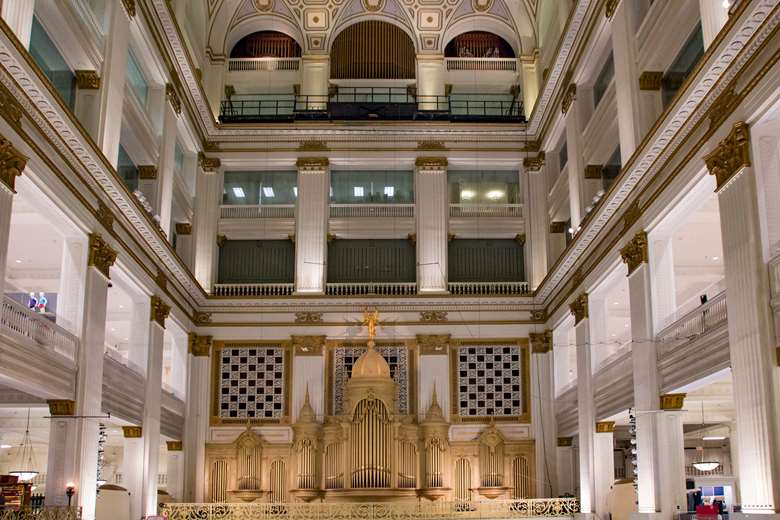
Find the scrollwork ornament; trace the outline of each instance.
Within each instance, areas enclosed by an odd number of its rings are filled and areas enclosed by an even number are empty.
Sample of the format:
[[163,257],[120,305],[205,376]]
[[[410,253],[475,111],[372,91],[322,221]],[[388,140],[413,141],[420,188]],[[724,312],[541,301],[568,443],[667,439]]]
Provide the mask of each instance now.
[[588,297],[587,293],[583,293],[578,296],[575,299],[570,305],[570,310],[575,319],[575,325],[583,320],[588,318]]
[[716,177],[717,192],[721,190],[735,175],[745,167],[751,167],[749,126],[743,122],[737,122],[728,136],[710,153],[704,157],[705,162],[710,174]]
[[89,243],[88,266],[94,267],[108,279],[110,276],[110,268],[116,260],[117,254],[102,238],[100,234],[94,233],[89,234]]
[[629,275],[643,263],[648,262],[648,244],[647,235],[643,230],[634,236],[632,240],[625,245],[621,250],[621,257],[623,261],[627,266]]
[[165,304],[161,298],[155,295],[151,296],[150,315],[150,319],[161,327],[165,329],[165,321],[168,317],[171,309],[169,305]]
[[27,157],[22,154],[15,148],[11,142],[0,135],[0,182],[9,190],[15,194],[15,177],[20,176],[27,163]]

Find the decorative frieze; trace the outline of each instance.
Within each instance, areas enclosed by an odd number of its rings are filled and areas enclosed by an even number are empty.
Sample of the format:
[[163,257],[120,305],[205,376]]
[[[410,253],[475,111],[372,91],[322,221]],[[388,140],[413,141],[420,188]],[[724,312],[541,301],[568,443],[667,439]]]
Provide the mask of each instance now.
[[155,295],[152,295],[150,309],[150,320],[165,328],[165,321],[168,317],[171,309],[169,305],[165,304],[161,298]]
[[443,141],[435,141],[431,140],[429,141],[421,141],[417,143],[416,150],[421,151],[446,151],[447,149]]
[[560,447],[572,447],[573,445],[573,437],[558,437],[557,440],[557,446]]
[[660,401],[659,406],[661,410],[682,410],[684,404],[684,400],[687,394],[683,393],[672,393],[670,394],[665,394],[660,396]]
[[60,417],[75,416],[75,401],[66,399],[52,399],[47,401],[50,415],[54,417],[58,416]]
[[297,324],[318,324],[323,323],[323,312],[295,312],[295,318],[294,322]]
[[296,162],[296,167],[300,170],[311,172],[326,172],[329,166],[329,159],[326,157],[307,157],[303,158],[298,158]]
[[323,352],[323,348],[326,340],[326,335],[292,335],[291,338],[294,349],[294,354],[297,356],[322,356]]
[[117,254],[102,238],[100,234],[92,233],[89,236],[89,243],[88,266],[92,266],[102,273],[106,278],[110,278],[110,268],[116,260]]
[[209,335],[200,336],[194,333],[189,333],[188,338],[188,352],[195,357],[208,357],[210,354],[213,341],[213,337]]
[[123,434],[123,438],[143,438],[143,430],[141,426],[122,426]]
[[156,165],[139,165],[138,168],[139,178],[143,180],[153,180],[157,179],[158,175],[158,170]]
[[108,231],[112,231],[115,218],[112,211],[110,209],[106,204],[99,200],[98,201],[98,207],[95,211],[95,216],[97,221]]
[[182,451],[183,449],[183,445],[182,441],[178,440],[174,441],[166,441],[167,452],[168,451]]
[[523,166],[526,172],[540,172],[545,163],[545,152],[539,152],[536,157],[527,157],[523,159]]
[[447,311],[420,311],[420,321],[424,323],[443,323],[448,321],[448,315]]
[[198,159],[198,164],[204,173],[215,173],[219,169],[221,165],[221,161],[219,158],[215,158],[207,157],[204,152],[199,152],[197,157]]
[[571,314],[575,317],[575,325],[583,320],[588,318],[588,293],[583,293],[578,296],[571,302],[569,306]]
[[15,148],[11,142],[0,135],[0,183],[4,184],[10,191],[15,193],[15,177],[20,176],[26,165],[27,161],[27,157],[22,154]]
[[447,355],[448,351],[448,347],[451,339],[451,334],[418,334],[416,338],[420,351],[420,355]]
[[639,86],[640,90],[647,91],[659,91],[661,88],[663,73],[662,71],[644,71],[640,74],[639,81]]
[[603,169],[603,165],[599,164],[589,164],[585,166],[584,175],[585,179],[597,180],[601,179]]
[[181,102],[175,88],[172,83],[167,83],[165,88],[165,92],[166,98],[177,115],[181,115]]
[[175,228],[177,235],[183,236],[192,234],[192,224],[188,222],[178,222],[175,224]]
[[529,333],[529,340],[531,348],[531,352],[534,354],[542,354],[550,352],[553,348],[552,333],[551,329],[540,333]]
[[715,150],[704,157],[705,162],[710,174],[716,177],[717,191],[721,190],[735,174],[739,172],[742,168],[751,166],[749,126],[743,122],[737,122],[728,136],[718,144]]
[[448,166],[448,161],[446,157],[417,157],[415,163],[416,168],[420,171],[446,171]]
[[620,254],[623,261],[627,266],[629,275],[643,263],[647,263],[649,261],[648,252],[648,242],[646,232],[640,231],[621,250]]
[[561,113],[566,114],[576,98],[576,83],[570,83],[567,88],[563,96],[561,103]]
[[596,422],[595,427],[595,433],[614,433],[615,423],[614,421],[603,421],[601,422]]
[[549,230],[551,234],[557,234],[564,233],[566,229],[566,222],[562,221],[554,221],[550,223]]

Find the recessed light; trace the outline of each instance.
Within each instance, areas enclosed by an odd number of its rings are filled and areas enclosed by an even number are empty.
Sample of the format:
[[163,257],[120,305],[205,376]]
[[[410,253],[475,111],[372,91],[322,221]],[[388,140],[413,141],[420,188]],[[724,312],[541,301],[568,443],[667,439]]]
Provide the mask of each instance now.
[[353,189],[354,196],[357,197],[363,197],[364,195],[364,188],[361,186],[355,186]]
[[20,259],[16,259],[15,262],[18,263],[22,263],[22,260]]
[[613,302],[613,305],[619,305],[619,303],[620,302],[617,301]]
[[384,194],[389,197],[393,197],[394,195],[394,190],[395,190],[394,186],[385,186],[384,189]]
[[719,256],[715,256],[711,259],[714,261],[715,261],[719,260]]
[[462,190],[460,194],[462,200],[470,200],[474,198],[476,194],[473,190]]
[[245,193],[242,187],[233,187],[232,189],[235,197],[240,198],[245,198]]
[[488,191],[486,195],[488,199],[493,200],[497,200],[503,197],[504,195],[504,191],[498,190],[490,190],[492,191]]
[[112,331],[110,332],[114,332],[117,330],[114,328],[109,329]]
[[727,438],[724,436],[705,436],[701,438],[703,439],[701,440],[708,441],[715,441],[724,440]]
[[270,198],[275,196],[274,191],[272,187],[263,187],[263,195]]
[[12,445],[8,444],[0,444],[0,449],[8,449],[12,448]]

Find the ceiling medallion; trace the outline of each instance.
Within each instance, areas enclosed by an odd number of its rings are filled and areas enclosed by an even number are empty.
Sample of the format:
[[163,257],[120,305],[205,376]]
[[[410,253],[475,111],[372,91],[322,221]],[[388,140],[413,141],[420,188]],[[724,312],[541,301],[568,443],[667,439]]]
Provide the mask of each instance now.
[[364,9],[370,12],[376,12],[380,11],[384,8],[384,4],[385,0],[362,0]]
[[489,10],[492,6],[494,0],[472,0],[472,6],[475,11],[481,12],[485,12]]
[[272,10],[274,0],[253,0],[255,8],[259,11],[268,11]]

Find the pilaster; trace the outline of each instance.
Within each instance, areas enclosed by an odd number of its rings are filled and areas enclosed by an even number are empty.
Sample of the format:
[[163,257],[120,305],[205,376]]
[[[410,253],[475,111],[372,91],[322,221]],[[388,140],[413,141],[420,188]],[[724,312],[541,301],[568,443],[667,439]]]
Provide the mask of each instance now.
[[7,254],[9,245],[11,221],[16,177],[20,175],[26,166],[27,158],[18,151],[9,140],[0,135],[0,295],[3,294],[7,261]]
[[221,170],[221,162],[217,159],[208,158],[201,152],[198,158],[198,165],[196,169],[196,192],[193,224],[194,244],[194,255],[193,264],[195,277],[205,291],[210,293],[216,280],[216,275],[218,263],[218,252],[216,241],[222,196],[223,180],[223,174]]
[[325,347],[326,335],[294,335],[291,337],[293,348],[293,369],[292,402],[291,413],[293,422],[297,419],[305,400],[305,394],[308,388],[310,398],[309,403],[316,417],[323,418],[325,414],[325,397],[326,393],[324,380],[325,366]]
[[573,446],[573,437],[558,437],[556,450],[557,462],[558,487],[557,494],[558,496],[566,494],[574,495],[576,490],[575,475],[575,454]]
[[325,109],[327,105],[330,73],[329,55],[304,55],[301,59],[301,95],[308,96],[306,99],[307,109],[312,110],[318,110]]
[[24,47],[25,49],[29,49],[33,19],[35,0],[3,0],[0,12],[2,18],[8,25]]
[[577,391],[578,413],[580,502],[580,507],[583,514],[594,513],[596,504],[595,487],[594,454],[594,443],[593,424],[595,424],[595,409],[591,363],[590,327],[588,309],[588,297],[587,293],[581,293],[570,305],[570,309],[575,319],[575,328],[577,367]]
[[585,190],[583,173],[585,168],[583,156],[583,145],[581,113],[580,103],[577,102],[577,84],[571,83],[568,88],[561,107],[565,115],[567,151],[568,155],[567,169],[568,175],[571,226],[575,229],[579,226],[583,219]]
[[68,483],[75,482],[76,471],[75,462],[75,456],[76,436],[74,419],[75,411],[75,401],[71,400],[47,400],[51,416],[46,471],[45,506],[67,506],[67,498],[64,492]]
[[130,513],[129,519],[138,519],[143,517],[144,447],[143,428],[139,426],[125,426],[123,429],[123,454],[122,465],[123,485],[129,493]]
[[540,85],[541,73],[539,66],[539,49],[537,48],[528,54],[520,56],[519,61],[521,73],[521,77],[524,111],[527,118],[529,119],[538,98]]
[[609,518],[609,508],[608,497],[614,478],[614,429],[615,423],[610,421],[595,423],[594,444],[594,480],[595,484],[594,497],[594,511],[597,518]]
[[209,364],[211,348],[213,341],[211,336],[200,336],[191,332],[189,336],[188,357],[189,371],[186,406],[187,411],[185,419],[185,436],[183,440],[184,456],[184,500],[189,501],[200,502],[204,501],[205,477],[205,445],[207,437],[209,413],[208,407],[210,393]]
[[448,291],[447,279],[448,267],[448,234],[449,208],[447,178],[447,169],[448,163],[446,157],[418,157],[416,161],[415,176],[416,226],[417,281],[419,294],[442,294]]
[[326,279],[327,245],[327,237],[329,210],[330,170],[328,158],[299,158],[297,162],[298,174],[298,195],[296,202],[295,236],[296,240],[295,257],[295,293],[300,294],[324,294]]
[[685,394],[665,394],[660,397],[660,411],[657,416],[658,474],[660,508],[663,520],[671,520],[687,508],[687,495],[685,477],[684,434],[683,427],[683,407]]
[[175,154],[177,135],[177,128],[178,114],[182,111],[179,99],[172,85],[168,84],[166,88],[166,95],[167,103],[163,103],[162,130],[158,169],[159,173],[157,183],[155,207],[160,217],[160,225],[164,233],[170,240],[172,236],[171,229],[172,224],[171,220],[174,178]]
[[450,342],[451,338],[449,334],[417,334],[416,339],[419,351],[419,364],[417,380],[419,387],[417,410],[421,413],[429,409],[433,400],[433,394],[436,393],[438,403],[441,407],[443,417],[448,420],[451,408],[450,403],[449,360]]
[[542,155],[540,164],[535,168],[536,164],[530,163],[528,167],[524,167],[525,174],[523,183],[527,186],[526,206],[529,208],[527,229],[529,235],[528,246],[525,253],[529,259],[528,263],[529,267],[528,279],[532,290],[537,288],[547,273],[548,265],[548,246],[547,242],[548,230],[547,184],[545,178],[544,156]]
[[445,96],[445,60],[443,55],[418,55],[416,60],[417,68],[417,80],[416,84],[417,90],[418,108],[422,110],[435,110],[439,108],[440,96]]
[[167,441],[166,445],[167,449],[167,491],[174,500],[179,501],[183,500],[182,492],[183,480],[183,454],[181,441]]
[[531,385],[536,391],[532,392],[532,400],[531,404],[533,435],[535,440],[536,480],[536,497],[550,497],[558,495],[558,482],[556,462],[556,440],[557,424],[554,407],[555,403],[552,339],[552,331],[548,330],[540,333],[531,333],[529,337],[531,349]]

